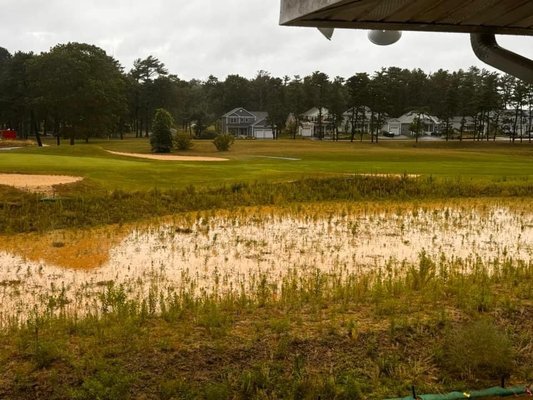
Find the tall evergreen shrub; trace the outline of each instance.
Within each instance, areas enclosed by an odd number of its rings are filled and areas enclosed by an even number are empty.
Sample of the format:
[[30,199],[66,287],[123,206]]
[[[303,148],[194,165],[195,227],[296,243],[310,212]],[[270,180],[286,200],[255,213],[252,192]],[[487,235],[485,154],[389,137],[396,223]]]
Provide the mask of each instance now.
[[152,124],[152,134],[150,138],[150,141],[153,153],[168,153],[172,150],[173,144],[173,139],[171,129],[174,124],[173,119],[169,112],[164,109],[157,109]]

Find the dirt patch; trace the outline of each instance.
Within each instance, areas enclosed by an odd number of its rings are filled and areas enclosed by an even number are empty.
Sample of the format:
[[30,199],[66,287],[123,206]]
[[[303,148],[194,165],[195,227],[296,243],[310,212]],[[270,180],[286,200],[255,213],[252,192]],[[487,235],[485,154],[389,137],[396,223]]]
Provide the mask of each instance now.
[[171,155],[159,154],[151,154],[129,153],[109,151],[108,152],[115,155],[133,157],[147,159],[155,160],[172,161],[184,161],[207,162],[213,162],[228,161],[228,159],[215,157],[188,156]]
[[37,175],[15,174],[0,174],[0,185],[5,185],[12,186],[16,188],[33,192],[45,193],[50,194],[54,192],[54,186],[58,185],[69,184],[81,181],[83,177],[52,175]]

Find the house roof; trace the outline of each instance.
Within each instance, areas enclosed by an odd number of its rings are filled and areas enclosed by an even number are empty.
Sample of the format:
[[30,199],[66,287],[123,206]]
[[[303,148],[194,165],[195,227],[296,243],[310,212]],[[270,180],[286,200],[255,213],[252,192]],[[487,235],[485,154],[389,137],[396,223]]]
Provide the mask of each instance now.
[[268,116],[268,112],[262,111],[249,111],[241,107],[239,107],[230,111],[222,116],[221,118],[229,117],[233,115],[248,117],[253,117],[255,121],[247,123],[248,126],[260,126],[267,127],[271,125],[267,122]]
[[268,116],[268,112],[260,111],[250,111],[250,113],[254,115],[256,118],[256,123],[261,121],[267,118]]
[[470,116],[452,116],[450,119],[450,123],[462,123],[460,122],[464,119],[466,123],[472,123],[474,122],[474,118]]
[[268,112],[254,111],[250,113],[253,113],[256,117],[256,121],[253,125],[254,127],[259,126],[266,127],[270,127],[271,125],[269,121],[268,120]]
[[[363,106],[362,109],[364,109],[365,115],[370,115],[372,111],[369,107],[365,106]],[[352,108],[351,108],[347,110],[343,113],[343,116],[348,117],[352,116]],[[361,113],[361,107],[359,107],[359,113]]]
[[[319,114],[319,108],[315,107],[313,107],[302,114],[302,116],[311,117],[317,117]],[[326,108],[322,107],[322,115],[325,116],[329,115],[329,110]]]
[[398,30],[493,33],[500,34],[533,35],[533,1],[528,0],[342,0],[281,0],[281,18],[280,23],[284,25],[343,28]]
[[399,122],[403,124],[408,123],[412,123],[419,114],[420,116],[422,121],[426,121],[431,122],[435,124],[439,124],[440,120],[436,117],[428,114],[423,113],[419,113],[412,111],[409,112],[395,119],[389,121],[395,121]]
[[221,118],[228,117],[235,114],[239,116],[255,116],[254,114],[248,111],[242,107],[238,107],[221,116],[223,117]]

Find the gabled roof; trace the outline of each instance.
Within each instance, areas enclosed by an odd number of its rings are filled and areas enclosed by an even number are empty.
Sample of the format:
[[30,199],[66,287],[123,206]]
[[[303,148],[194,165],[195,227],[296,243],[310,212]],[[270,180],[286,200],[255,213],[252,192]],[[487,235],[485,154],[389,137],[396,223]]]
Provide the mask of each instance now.
[[271,126],[267,121],[268,117],[268,112],[262,111],[249,111],[241,107],[234,109],[227,113],[220,118],[224,118],[232,116],[245,117],[253,117],[254,121],[253,122],[249,122],[245,125],[254,126]]
[[[312,108],[303,113],[302,116],[310,117],[314,117],[319,115],[319,108],[315,107],[312,107]],[[323,107],[322,110],[322,116],[326,116],[329,115],[329,111],[328,109]]]
[[231,116],[232,115],[242,116],[249,117],[255,117],[255,115],[242,107],[237,107],[239,108],[236,108],[223,115],[222,114],[222,118]]
[[250,113],[254,115],[256,117],[257,121],[259,121],[268,117],[268,112],[262,111],[250,111]]
[[[358,111],[360,115],[363,108],[363,111],[364,109],[365,115],[370,115],[372,111],[368,106],[361,106],[363,107],[359,107]],[[344,112],[343,115],[343,116],[348,117],[352,115],[352,107]]]
[[419,114],[422,121],[427,121],[431,122],[435,124],[439,124],[440,120],[436,117],[428,114],[422,113],[418,113],[414,111],[410,111],[396,119],[395,120],[402,123],[412,123]]
[[258,111],[253,111],[249,112],[252,113],[256,118],[256,120],[253,126],[257,125],[267,120],[268,116],[268,112]]

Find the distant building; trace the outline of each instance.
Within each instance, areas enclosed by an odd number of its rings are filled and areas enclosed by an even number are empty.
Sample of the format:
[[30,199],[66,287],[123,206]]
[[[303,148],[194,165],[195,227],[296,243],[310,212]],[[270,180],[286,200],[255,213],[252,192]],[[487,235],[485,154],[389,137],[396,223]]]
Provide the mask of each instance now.
[[522,110],[508,109],[502,111],[499,122],[503,132],[510,135],[514,134],[519,137],[529,136],[531,131],[533,131],[533,115],[527,110]]
[[[514,134],[518,137],[528,137],[531,131],[533,134],[533,113],[531,116],[528,110],[523,110],[507,109],[505,110],[491,111],[489,115],[491,128],[497,127],[498,133],[502,133],[508,135]],[[450,119],[450,126],[458,133],[461,129],[461,125],[463,125],[463,132],[473,132],[483,129],[483,135],[487,135],[488,124],[484,121],[480,121],[480,114],[477,121],[471,116],[455,116]]]
[[303,137],[325,137],[335,130],[329,114],[329,110],[325,108],[320,109],[315,106],[301,115],[301,120],[299,130],[299,135]]
[[411,111],[397,118],[389,119],[386,124],[388,132],[396,136],[403,135],[412,135],[412,125],[419,116],[420,118],[420,126],[421,128],[420,135],[431,135],[439,133],[440,120],[434,116],[422,113],[418,113],[414,111]]
[[[449,123],[451,128],[455,131],[459,132],[461,130],[461,126],[463,126],[463,132],[473,132],[475,129],[475,122],[473,117],[469,116],[461,117],[463,116],[455,116],[451,118],[450,119]],[[445,128],[444,126],[443,129]]]
[[343,113],[343,119],[342,128],[346,133],[350,133],[352,129],[352,122],[356,111],[357,113],[357,119],[355,129],[356,132],[370,132],[370,123],[372,116],[372,110],[368,107],[364,106],[356,110],[352,109],[352,108]]
[[268,121],[268,113],[260,111],[248,111],[243,108],[236,108],[223,115],[220,119],[222,132],[227,134],[231,134],[236,137],[243,138],[270,139],[274,139],[274,134],[272,126]]

